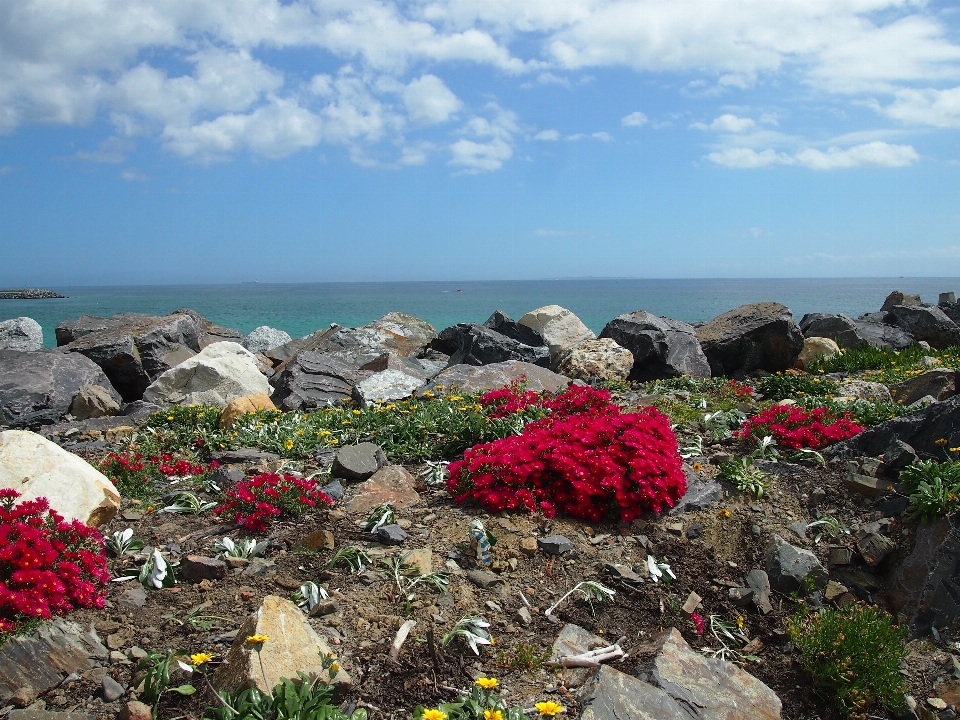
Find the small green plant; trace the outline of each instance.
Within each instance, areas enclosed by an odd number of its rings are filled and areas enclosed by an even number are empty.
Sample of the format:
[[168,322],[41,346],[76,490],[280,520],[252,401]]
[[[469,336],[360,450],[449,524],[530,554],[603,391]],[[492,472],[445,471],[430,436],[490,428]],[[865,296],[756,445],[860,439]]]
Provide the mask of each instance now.
[[360,707],[347,716],[332,704],[333,689],[322,681],[322,675],[312,679],[304,673],[299,673],[298,681],[283,678],[268,695],[255,687],[242,689],[231,692],[221,691],[216,694],[220,705],[207,708],[204,713],[205,720],[367,720],[368,712]]
[[824,396],[836,394],[838,386],[836,382],[827,378],[822,378],[814,374],[789,372],[777,373],[760,378],[756,384],[756,390],[763,395],[764,399],[776,402],[781,400],[812,395]]
[[467,617],[461,618],[441,640],[441,646],[445,648],[456,638],[460,638],[468,644],[475,654],[479,656],[479,645],[492,645],[492,637],[486,629],[491,626],[481,617]]
[[181,619],[172,613],[166,614],[162,616],[165,622],[182,626],[188,625],[199,630],[208,631],[215,625],[217,620],[227,623],[233,622],[232,618],[208,614],[203,612],[213,606],[212,601],[207,601],[190,609],[185,617]]
[[381,561],[390,571],[400,595],[404,601],[408,616],[411,610],[412,602],[416,596],[415,589],[420,583],[434,587],[439,593],[445,591],[448,583],[448,573],[441,572],[421,573],[419,568],[406,563],[409,553],[405,553],[392,561],[386,560]]
[[804,605],[789,621],[788,628],[791,638],[801,654],[801,664],[812,676],[817,691],[833,699],[847,718],[866,720],[868,711],[880,708],[893,709],[902,703],[905,690],[904,680],[899,671],[899,664],[905,658],[904,631],[894,625],[890,616],[876,607],[860,603],[853,603],[842,609],[827,608],[811,613]]
[[158,589],[167,587],[171,587],[176,584],[173,568],[167,560],[163,556],[158,549],[154,549],[152,554],[145,562],[141,568],[138,578],[139,582],[147,589]]
[[562,603],[572,594],[577,593],[580,597],[588,602],[591,610],[591,614],[595,616],[594,602],[601,604],[613,598],[615,591],[595,581],[582,581],[576,585],[549,608],[545,611],[545,615],[549,616]]
[[246,558],[264,555],[268,545],[268,541],[258,541],[252,538],[244,539],[234,542],[230,537],[225,537],[216,543],[215,550],[220,554],[226,557],[241,558]]
[[363,571],[364,567],[370,565],[371,561],[368,555],[360,548],[356,546],[350,545],[337,550],[325,563],[325,567],[334,567],[338,565],[344,564],[350,567],[353,571],[358,573]]
[[840,539],[850,534],[849,529],[839,520],[832,516],[826,515],[807,525],[807,530],[817,528],[817,533],[814,539],[814,543],[819,543],[824,537],[835,540]]
[[960,461],[937,462],[931,461],[922,461],[904,468],[899,475],[899,480],[905,487],[915,511],[924,521],[932,521],[939,517],[957,512],[960,507]]
[[291,599],[295,603],[300,607],[305,609],[309,613],[319,603],[321,599],[325,599],[329,596],[326,590],[312,581],[307,581],[301,585],[299,589],[294,594]]
[[705,655],[723,660],[732,660],[740,662],[747,660],[759,661],[759,657],[752,655],[744,655],[732,646],[741,647],[746,644],[749,640],[744,630],[744,621],[741,615],[736,622],[729,621],[718,615],[712,614],[709,618],[709,625],[711,633],[720,646],[718,649],[705,649]]
[[204,501],[200,500],[193,492],[185,491],[177,494],[171,504],[158,511],[162,513],[183,514],[198,515],[217,506],[217,502]]
[[720,464],[718,476],[731,482],[740,491],[753,496],[756,500],[760,500],[768,490],[772,482],[771,476],[761,470],[753,464],[753,459],[750,455],[745,457]]
[[498,664],[516,671],[540,670],[551,656],[549,650],[539,651],[533,643],[526,643],[522,641],[510,650],[501,650],[498,655]]
[[133,537],[133,532],[132,528],[127,528],[122,531],[116,531],[104,539],[106,548],[117,558],[127,555],[131,555],[143,549],[144,543],[140,540]]
[[746,414],[736,408],[732,408],[725,411],[721,410],[704,414],[702,421],[705,431],[713,442],[719,442],[732,436],[734,431],[738,429],[747,418]]
[[396,516],[395,512],[391,504],[387,503],[381,505],[377,505],[372,508],[368,517],[363,526],[364,530],[372,533],[381,527],[395,522]]
[[425,469],[420,472],[418,476],[428,485],[436,486],[437,485],[443,485],[446,481],[449,474],[448,469],[449,461],[438,460],[436,461],[427,461]]
[[182,661],[188,658],[185,652],[168,650],[165,654],[152,651],[139,661],[134,671],[135,684],[142,683],[142,689],[140,693],[141,700],[152,707],[153,715],[156,719],[159,700],[164,692],[175,692],[182,695],[191,695],[196,692],[196,688],[189,684],[183,684],[176,687],[170,687],[171,681],[171,673],[179,668],[192,673],[192,667]]

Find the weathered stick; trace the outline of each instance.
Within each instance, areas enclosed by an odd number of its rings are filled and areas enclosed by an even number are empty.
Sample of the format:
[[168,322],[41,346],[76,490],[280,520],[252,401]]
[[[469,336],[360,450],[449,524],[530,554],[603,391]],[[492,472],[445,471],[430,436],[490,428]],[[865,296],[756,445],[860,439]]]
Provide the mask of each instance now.
[[402,624],[397,633],[393,642],[389,655],[391,661],[396,662],[401,648],[408,636],[410,631],[416,624],[416,620],[408,620]]

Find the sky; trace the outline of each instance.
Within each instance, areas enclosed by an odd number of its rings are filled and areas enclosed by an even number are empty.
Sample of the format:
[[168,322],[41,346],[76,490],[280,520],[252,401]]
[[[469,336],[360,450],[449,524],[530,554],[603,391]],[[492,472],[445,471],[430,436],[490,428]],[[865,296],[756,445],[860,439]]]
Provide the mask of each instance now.
[[0,286],[19,286],[459,279],[960,276],[960,5],[953,1],[849,0],[4,0],[0,5]]

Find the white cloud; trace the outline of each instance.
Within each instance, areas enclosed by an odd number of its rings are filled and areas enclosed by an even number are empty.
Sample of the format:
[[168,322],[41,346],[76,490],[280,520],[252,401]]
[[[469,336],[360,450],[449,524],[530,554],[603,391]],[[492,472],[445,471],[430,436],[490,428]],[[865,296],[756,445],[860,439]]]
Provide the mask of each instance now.
[[805,148],[791,155],[768,148],[759,152],[751,148],[735,147],[709,153],[706,158],[716,164],[739,169],[750,169],[778,165],[789,165],[798,164],[814,170],[829,170],[862,167],[902,167],[910,165],[918,161],[920,157],[911,145],[896,145],[878,141],[858,145],[842,150],[836,147],[829,148],[826,152],[813,148]]
[[462,103],[452,91],[445,85],[441,79],[431,74],[427,74],[409,83],[403,91],[403,98],[410,120],[417,125],[431,125],[445,122],[453,117],[462,107]]
[[882,109],[883,114],[908,124],[921,125],[929,125],[943,128],[960,127],[960,86],[944,90],[927,89],[923,90],[904,89],[897,92],[895,103]]
[[9,175],[21,169],[17,166],[11,165],[0,166],[0,177],[4,176]]
[[103,163],[120,163],[124,161],[127,154],[135,148],[135,144],[128,139],[116,137],[109,137],[100,143],[97,150],[92,152],[84,151],[78,151],[73,157],[80,160]]
[[743,169],[759,168],[777,164],[790,164],[794,162],[791,157],[782,153],[778,153],[772,149],[768,149],[758,152],[750,148],[741,148],[730,148],[720,151],[713,152],[707,155],[707,159],[717,164],[732,168]]
[[120,173],[120,177],[124,180],[130,182],[145,182],[151,180],[150,176],[132,167],[124,170]]
[[554,129],[549,129],[538,132],[533,138],[536,141],[556,141],[560,139],[560,134],[558,130]]
[[498,170],[513,154],[513,138],[515,133],[519,131],[519,125],[515,113],[503,109],[494,103],[489,103],[486,108],[492,118],[475,117],[468,121],[460,131],[467,137],[450,144],[451,159],[448,164],[460,168],[460,173],[473,174]]
[[742,133],[756,127],[755,121],[749,118],[742,118],[732,114],[724,114],[714,119],[709,125],[702,122],[691,123],[691,127],[695,129],[706,130],[725,133]]
[[550,229],[539,228],[534,230],[532,234],[538,237],[567,237],[577,234],[571,231],[556,230]]
[[648,117],[642,112],[636,111],[621,118],[621,124],[626,127],[641,127],[648,122]]
[[599,131],[591,134],[592,138],[599,140],[603,142],[610,142],[613,140],[612,136],[608,133],[604,131]]

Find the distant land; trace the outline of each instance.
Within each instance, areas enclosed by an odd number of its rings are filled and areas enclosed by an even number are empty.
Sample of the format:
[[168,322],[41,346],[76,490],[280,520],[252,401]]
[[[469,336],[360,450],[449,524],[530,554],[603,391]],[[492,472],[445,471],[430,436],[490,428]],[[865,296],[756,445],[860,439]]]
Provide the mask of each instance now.
[[65,296],[49,290],[41,289],[24,288],[22,289],[4,289],[0,290],[0,299],[22,300],[45,299],[64,298]]

